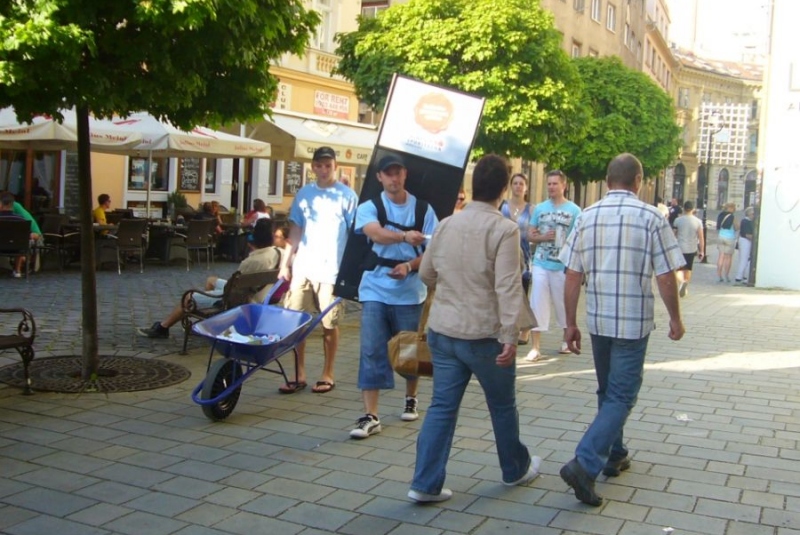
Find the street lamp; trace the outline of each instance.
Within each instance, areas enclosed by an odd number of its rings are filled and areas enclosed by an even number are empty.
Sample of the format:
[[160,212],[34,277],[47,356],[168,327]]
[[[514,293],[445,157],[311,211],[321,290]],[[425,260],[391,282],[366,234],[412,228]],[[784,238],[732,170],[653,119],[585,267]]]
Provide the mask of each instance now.
[[702,227],[703,231],[703,256],[702,263],[708,263],[706,251],[707,251],[707,212],[709,184],[711,179],[711,155],[714,136],[722,130],[723,126],[721,122],[721,117],[719,111],[714,111],[708,117],[708,139],[706,159],[705,178],[702,191],[700,197],[703,203]]

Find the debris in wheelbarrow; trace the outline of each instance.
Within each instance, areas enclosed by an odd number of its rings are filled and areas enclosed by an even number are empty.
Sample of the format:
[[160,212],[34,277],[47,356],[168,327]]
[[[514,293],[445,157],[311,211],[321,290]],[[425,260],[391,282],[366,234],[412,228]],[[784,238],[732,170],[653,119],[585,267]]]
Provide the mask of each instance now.
[[237,331],[235,326],[230,327],[217,336],[217,339],[253,345],[262,345],[276,342],[281,339],[280,335],[274,333],[261,335],[253,334],[242,334]]
[[[296,345],[304,341],[326,314],[339,303],[338,299],[316,317],[304,312],[285,309],[277,306],[264,304],[248,304],[240,306],[194,324],[192,329],[211,343],[211,349],[206,377],[192,392],[192,400],[201,405],[204,414],[210,419],[217,421],[229,417],[238,402],[243,382],[255,372],[261,370],[281,375],[285,383],[291,382],[278,358],[289,352],[293,352],[297,371],[297,354]],[[221,334],[231,329],[245,336],[277,335],[278,339],[273,342],[254,344],[221,338]],[[279,279],[263,302],[268,303],[271,296],[285,281]],[[212,364],[211,360],[216,352],[224,356]],[[278,369],[266,367],[272,364],[276,365]]]

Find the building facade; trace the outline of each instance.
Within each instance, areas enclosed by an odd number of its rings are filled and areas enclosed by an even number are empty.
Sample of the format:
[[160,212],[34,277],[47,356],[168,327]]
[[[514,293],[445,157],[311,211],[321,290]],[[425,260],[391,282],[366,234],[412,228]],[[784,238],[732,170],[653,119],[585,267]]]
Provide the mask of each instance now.
[[689,51],[675,49],[673,53],[679,64],[675,80],[677,119],[683,130],[682,145],[678,161],[669,171],[665,185],[668,197],[695,201],[700,208],[707,206],[711,210],[718,210],[727,202],[734,202],[739,210],[755,203],[758,174],[756,170],[761,108],[763,68],[757,65],[708,60],[696,56]]

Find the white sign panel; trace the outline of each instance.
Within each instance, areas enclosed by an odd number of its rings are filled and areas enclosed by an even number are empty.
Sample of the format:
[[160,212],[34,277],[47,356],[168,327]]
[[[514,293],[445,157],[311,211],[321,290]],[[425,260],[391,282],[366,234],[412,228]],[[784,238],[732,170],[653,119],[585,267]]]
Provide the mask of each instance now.
[[467,160],[481,116],[484,99],[397,76],[385,113],[378,145],[385,148],[392,149],[457,167],[463,168]]

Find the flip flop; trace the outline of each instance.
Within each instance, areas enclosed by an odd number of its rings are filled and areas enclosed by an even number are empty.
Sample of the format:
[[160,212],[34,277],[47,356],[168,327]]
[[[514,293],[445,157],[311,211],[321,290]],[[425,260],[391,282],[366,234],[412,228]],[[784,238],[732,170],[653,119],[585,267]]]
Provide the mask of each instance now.
[[327,393],[331,391],[335,388],[335,383],[327,381],[317,381],[314,387],[312,387],[312,392],[317,393]]
[[299,382],[291,381],[279,387],[279,392],[282,394],[292,394],[304,389],[308,386],[306,382]]

